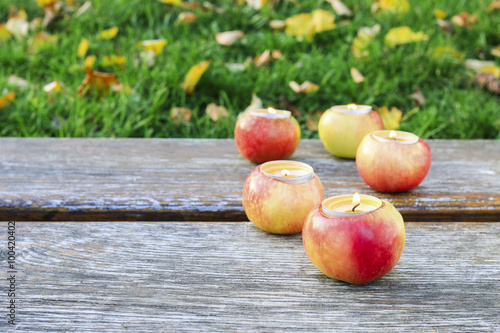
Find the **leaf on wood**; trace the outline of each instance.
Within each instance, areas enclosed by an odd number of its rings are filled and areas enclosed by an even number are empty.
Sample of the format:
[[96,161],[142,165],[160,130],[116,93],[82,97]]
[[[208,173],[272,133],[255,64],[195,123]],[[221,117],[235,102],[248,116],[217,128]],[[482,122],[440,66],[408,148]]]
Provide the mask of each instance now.
[[443,10],[439,9],[435,9],[434,12],[435,17],[438,19],[442,19],[446,18],[447,15]]
[[101,40],[102,39],[110,39],[114,38],[117,34],[119,30],[118,27],[112,27],[112,28],[104,30],[100,33]]
[[1,44],[5,42],[9,39],[10,39],[12,35],[10,31],[7,29],[6,24],[4,24],[0,23],[0,44]]
[[268,1],[266,0],[246,0],[247,4],[251,7],[257,10],[261,9]]
[[44,31],[38,33],[32,38],[31,38],[28,44],[28,52],[31,53],[36,53],[44,49],[48,48],[57,44],[58,40],[59,37],[55,35],[50,35]]
[[379,0],[376,2],[377,6],[371,8],[376,10],[380,9],[383,11],[404,14],[409,11],[410,7],[409,1],[405,0]]
[[23,89],[27,87],[28,85],[28,81],[15,75],[10,75],[8,79],[8,84],[11,85],[19,87],[21,89]]
[[354,39],[351,47],[353,51],[353,55],[358,58],[362,56],[366,56],[365,57],[369,55],[368,51],[365,50],[369,43],[370,43],[375,39],[376,35],[380,32],[381,26],[377,24],[372,27],[362,27],[358,30],[357,35]]
[[488,14],[489,13],[496,10],[500,10],[500,1],[492,1],[489,5],[487,9]]
[[86,1],[77,11],[75,14],[75,17],[78,17],[82,15],[86,12],[88,11],[88,10],[92,5],[93,4],[89,1]]
[[414,32],[407,26],[400,26],[402,27],[391,28],[386,35],[384,41],[386,46],[390,47],[394,47],[398,45],[415,42],[427,40],[429,36],[422,32]]
[[272,29],[279,30],[283,29],[287,26],[286,25],[285,21],[281,20],[271,20],[269,23],[269,24]]
[[182,84],[182,88],[186,93],[191,94],[193,93],[196,86],[201,77],[211,63],[211,60],[207,60],[199,63],[193,66],[188,72]]
[[309,81],[308,81],[303,82],[300,86],[297,82],[293,81],[292,80],[289,84],[290,88],[296,93],[309,93],[314,92],[319,90],[319,86]]
[[159,39],[157,40],[146,40],[136,43],[136,46],[144,50],[149,51],[153,51],[155,55],[157,55],[161,54],[163,49],[167,43],[167,39]]
[[482,73],[478,73],[477,75],[476,73],[476,81],[479,85],[481,87],[486,89],[495,94],[500,95],[500,80],[493,74]]
[[227,109],[225,107],[216,105],[215,103],[211,103],[207,106],[206,110],[206,114],[211,118],[211,120],[215,122],[219,120],[220,117],[227,117],[228,115]]
[[83,58],[86,54],[88,50],[89,44],[89,40],[82,38],[78,46],[77,52],[77,56],[80,58]]
[[365,79],[364,77],[358,69],[354,67],[351,67],[350,72],[352,78],[355,83],[360,83],[364,81]]
[[490,51],[491,54],[496,57],[500,57],[500,45],[498,45]]
[[306,40],[311,41],[316,33],[319,33],[323,31],[334,29],[335,25],[334,21],[335,17],[333,13],[320,9],[318,9],[309,14],[310,13],[303,13],[291,16],[285,20],[286,27],[285,32],[287,34],[301,39],[305,38]]
[[254,92],[252,95],[251,103],[244,111],[245,113],[251,110],[258,109],[262,109],[263,107],[263,105],[262,100],[258,97],[256,93]]
[[323,113],[323,111],[316,111],[311,114],[307,114],[306,117],[306,125],[307,129],[314,132],[318,131],[318,127],[319,121]]
[[122,90],[123,86],[117,78],[116,74],[109,73],[95,72],[90,69],[91,68],[86,68],[86,77],[83,81],[78,90],[78,96],[86,96],[92,92],[96,92],[99,97],[107,95],[112,91],[114,92],[118,92]]
[[402,115],[402,111],[395,107],[392,107],[390,111],[385,105],[377,110],[379,113],[383,121],[384,127],[386,129],[390,130],[394,130],[398,129],[401,121]]
[[121,68],[125,63],[126,65],[127,60],[124,56],[120,56],[112,54],[113,55],[105,55],[103,58],[102,65],[106,67],[113,66],[117,66]]
[[411,97],[415,100],[418,106],[421,106],[425,104],[425,98],[420,88],[417,87],[415,92],[409,96]]
[[44,6],[44,13],[45,15],[42,24],[43,28],[47,28],[52,21],[60,14],[60,11],[63,5],[62,2],[56,1],[51,2],[51,3]]
[[4,108],[7,104],[11,103],[15,98],[16,94],[13,92],[9,92],[4,96],[0,96],[0,109]]
[[84,67],[87,68],[92,68],[96,60],[96,56],[94,55],[93,55],[86,57],[86,58],[84,62]]
[[464,27],[467,27],[477,22],[477,17],[476,15],[472,15],[466,12],[462,12],[462,13],[456,15],[452,17],[451,22],[456,25]]
[[188,24],[193,22],[197,20],[197,15],[194,14],[194,13],[186,11],[179,14],[178,19],[179,23],[184,24]]
[[18,10],[13,6],[12,6],[9,14],[9,18],[5,26],[8,31],[13,35],[19,38],[24,37],[28,33],[29,25],[26,12],[23,10]]
[[456,59],[461,60],[465,58],[465,55],[454,48],[455,47],[450,46],[437,46],[439,47],[435,47],[432,53],[432,56],[437,59]]
[[342,16],[352,16],[352,12],[351,11],[342,1],[338,0],[327,0],[331,5],[335,11],[337,15]]
[[178,125],[182,122],[189,122],[192,115],[192,110],[186,108],[180,107],[175,107],[171,109],[170,114],[171,117],[176,125]]
[[234,30],[236,31],[229,31],[218,33],[215,35],[216,41],[220,44],[225,46],[229,46],[233,44],[239,39],[245,36],[244,32],[239,30]]

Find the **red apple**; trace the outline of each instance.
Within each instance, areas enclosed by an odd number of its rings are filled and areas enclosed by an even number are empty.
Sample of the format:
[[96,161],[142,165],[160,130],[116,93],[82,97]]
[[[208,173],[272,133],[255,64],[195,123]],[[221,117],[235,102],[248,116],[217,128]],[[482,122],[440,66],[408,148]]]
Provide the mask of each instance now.
[[236,124],[234,134],[236,145],[240,153],[248,160],[255,163],[260,163],[268,161],[285,159],[291,156],[294,152],[299,144],[301,132],[300,127],[296,119],[290,115],[290,111],[276,110],[275,118],[266,110],[253,110],[241,115]]
[[365,284],[380,278],[392,270],[399,260],[404,247],[405,233],[403,218],[393,205],[386,201],[382,201],[381,207],[370,213],[348,217],[328,217],[322,210],[322,204],[316,205],[307,216],[302,233],[303,243],[307,256],[316,267],[328,277],[354,284]]
[[[375,111],[371,111],[371,107],[367,106],[356,106],[366,108],[365,111],[360,109],[356,110],[346,110],[347,106],[334,106],[325,112],[320,119],[318,126],[319,137],[327,150],[332,154],[338,157],[355,159],[357,149],[364,136],[370,132],[383,129],[383,123],[379,113]],[[359,112],[365,112],[364,114]]]
[[[316,174],[312,173],[310,179],[300,184],[290,184],[283,181],[272,178],[260,170],[262,165],[258,165],[248,176],[244,184],[242,199],[242,203],[246,214],[249,220],[259,228],[270,233],[281,234],[293,234],[301,231],[306,217],[310,210],[324,199],[324,192],[322,184],[319,178]],[[283,162],[298,163],[293,161],[272,161],[264,164],[279,162]],[[286,167],[288,170],[292,167]]]
[[394,140],[389,138],[389,131],[376,131],[365,136],[357,151],[356,159],[356,163],[359,174],[370,187],[381,192],[390,193],[406,191],[414,188],[420,184],[426,176],[430,168],[431,162],[431,152],[427,143],[422,139],[411,133],[399,131],[393,131],[396,135]]

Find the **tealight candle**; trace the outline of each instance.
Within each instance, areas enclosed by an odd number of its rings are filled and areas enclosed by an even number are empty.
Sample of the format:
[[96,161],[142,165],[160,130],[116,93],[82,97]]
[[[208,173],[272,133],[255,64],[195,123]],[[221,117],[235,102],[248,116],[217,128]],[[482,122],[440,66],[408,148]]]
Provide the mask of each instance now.
[[334,106],[327,110],[322,116],[319,122],[318,129],[320,139],[328,151],[333,155],[344,158],[355,158],[357,149],[364,136],[370,132],[383,129],[383,122],[378,112],[372,110],[372,107],[367,105],[357,105],[353,103],[346,105],[340,105]]
[[271,108],[266,109],[256,109],[242,114],[238,119],[235,128],[234,134],[236,146],[243,157],[254,163],[260,163],[275,160],[285,159],[292,155],[298,146],[300,139],[300,127],[296,119],[292,116],[290,111],[284,110],[278,110]]
[[385,275],[393,269],[401,257],[405,241],[405,231],[403,217],[391,203],[372,196],[355,194],[353,195],[342,195],[328,198],[312,209],[305,221],[302,234],[303,243],[307,256],[316,267],[327,276],[354,284],[364,284],[375,280]]
[[356,164],[359,173],[367,185],[378,191],[389,193],[405,191],[412,189],[419,185],[426,176],[430,168],[431,162],[431,152],[429,147],[425,141],[412,133],[401,131],[394,131],[385,130],[381,131],[375,131],[365,136],[358,149],[356,157]]
[[323,187],[319,178],[314,172],[312,167],[307,164],[295,161],[279,160],[265,163],[256,167],[249,175],[244,184],[242,202],[245,212],[249,220],[259,228],[268,232],[279,234],[289,234],[296,233],[301,231],[306,217],[310,210],[324,199]]

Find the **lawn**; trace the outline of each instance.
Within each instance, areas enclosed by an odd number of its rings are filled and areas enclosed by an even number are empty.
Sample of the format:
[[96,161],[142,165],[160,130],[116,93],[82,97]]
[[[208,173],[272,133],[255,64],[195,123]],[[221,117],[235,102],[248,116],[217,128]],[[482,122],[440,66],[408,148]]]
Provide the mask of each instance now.
[[[318,138],[315,124],[321,112],[334,105],[351,103],[368,104],[379,110],[394,110],[393,119],[398,123],[398,109],[403,114],[399,128],[426,138],[468,139],[500,139],[500,95],[477,84],[469,59],[494,62],[480,70],[500,76],[498,51],[500,43],[500,9],[493,9],[495,2],[480,0],[409,0],[410,10],[399,12],[381,8],[374,12],[373,1],[343,0],[354,15],[338,15],[329,1],[270,1],[258,10],[243,1],[186,1],[178,6],[151,0],[93,0],[84,5],[84,1],[63,1],[53,20],[43,28],[44,10],[35,0],[3,0],[0,4],[0,25],[9,21],[10,4],[25,10],[31,26],[26,35],[10,36],[0,28],[0,99],[0,136],[109,137],[173,137],[232,138],[236,117],[251,104],[253,92],[260,98],[264,107],[271,106],[282,109],[292,109],[301,126],[303,138]],[[272,20],[283,21],[297,14],[312,12],[320,8],[335,16],[335,28],[318,32],[309,40],[269,26]],[[79,89],[86,77],[85,60],[90,61],[94,55],[95,61],[91,67],[94,72],[115,73],[117,82],[104,92],[88,87],[79,94]],[[386,45],[385,38],[390,29],[407,25],[412,31],[426,36],[421,40],[394,46]],[[208,60],[210,64],[190,94],[181,86],[191,67]],[[357,57],[352,48],[360,28],[378,25],[381,30],[362,46],[364,55]],[[226,47],[217,42],[215,34],[239,29],[245,35]],[[164,39],[168,42],[159,53],[148,53],[137,42]],[[266,50],[277,50],[282,55],[259,67],[251,61]],[[297,93],[289,87],[290,81],[315,83],[320,89],[307,93]],[[211,102],[227,110],[227,116],[221,115],[215,122],[205,110]],[[183,120],[172,116],[172,108],[190,109],[192,116]],[[365,77],[363,82],[354,82],[350,68],[355,68]],[[461,13],[474,14],[463,23],[452,18]],[[193,22],[181,22],[187,11],[197,16]],[[89,41],[87,51],[77,54],[83,38]],[[102,31],[119,28],[115,36],[103,36]],[[437,15],[443,16],[439,25]]]

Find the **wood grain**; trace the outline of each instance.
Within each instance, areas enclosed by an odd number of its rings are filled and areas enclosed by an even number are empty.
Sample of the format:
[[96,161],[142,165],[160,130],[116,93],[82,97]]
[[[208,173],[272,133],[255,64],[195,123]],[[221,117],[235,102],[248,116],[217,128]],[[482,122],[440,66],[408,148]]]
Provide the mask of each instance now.
[[[327,278],[310,263],[303,249],[300,235],[280,236],[264,233],[249,223],[160,223],[101,222],[97,223],[70,223],[18,222],[16,231],[18,252],[18,330],[34,332],[118,332],[278,332],[500,332],[500,223],[406,223],[407,240],[403,255],[394,270],[379,280],[365,286],[354,286]],[[6,234],[1,233],[0,240],[5,244]],[[6,223],[0,223],[0,230],[6,230]]]
[[[247,221],[241,203],[243,182],[255,165],[242,158],[236,148],[233,140],[163,139],[63,139],[41,138],[0,138],[0,220],[106,221],[137,220],[160,221]],[[326,196],[351,193],[357,191],[391,201],[401,212],[406,221],[500,221],[500,140],[444,140],[428,141],[434,157],[429,174],[419,187],[409,192],[390,195],[375,192],[366,185],[358,174],[354,161],[339,159],[330,155],[318,140],[302,140],[293,159],[310,164],[323,182]]]

